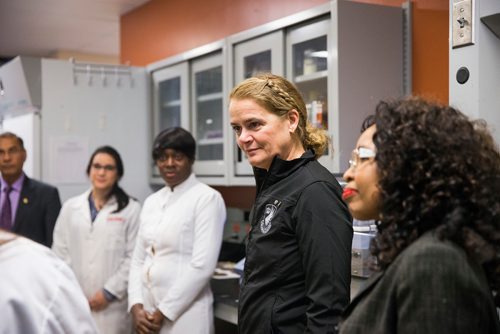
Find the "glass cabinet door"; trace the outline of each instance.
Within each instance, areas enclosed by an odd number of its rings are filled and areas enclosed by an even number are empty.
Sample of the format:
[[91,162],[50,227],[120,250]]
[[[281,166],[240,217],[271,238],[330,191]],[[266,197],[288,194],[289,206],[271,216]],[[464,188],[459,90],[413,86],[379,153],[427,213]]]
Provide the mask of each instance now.
[[193,117],[193,123],[192,132],[197,144],[195,169],[196,175],[207,176],[225,176],[224,151],[224,133],[223,128],[224,124],[223,120],[224,106],[223,79],[223,61],[222,52],[198,59],[192,61],[191,80]]
[[[235,86],[243,80],[261,73],[270,72],[277,75],[284,76],[284,34],[282,30],[239,43],[234,45],[234,76],[233,85]],[[236,176],[253,176],[252,168],[242,151],[238,147],[234,139],[231,141],[234,145],[235,163],[235,169],[234,171]],[[253,182],[253,177],[250,182]]]
[[[167,128],[177,126],[189,129],[189,120],[188,105],[189,101],[188,80],[188,64],[186,62],[152,72],[153,84],[153,112],[153,133],[151,139],[151,143],[158,133]],[[152,164],[152,182],[162,181],[153,161]]]
[[164,129],[173,126],[180,126],[181,120],[181,111],[180,88],[180,84],[181,80],[180,77],[176,77],[169,79],[167,79],[159,83],[159,88],[158,86],[159,94],[160,110],[159,117],[159,129]]
[[179,126],[188,129],[189,123],[189,119],[187,111],[188,95],[188,82],[187,78],[188,68],[187,62],[154,72],[153,71],[154,91],[154,123],[155,136],[161,131],[169,127]]
[[[287,36],[287,77],[297,86],[305,101],[309,120],[313,126],[329,131],[328,106],[328,64],[330,19],[323,20],[290,29]],[[319,161],[330,169],[332,163],[333,155],[330,147]]]

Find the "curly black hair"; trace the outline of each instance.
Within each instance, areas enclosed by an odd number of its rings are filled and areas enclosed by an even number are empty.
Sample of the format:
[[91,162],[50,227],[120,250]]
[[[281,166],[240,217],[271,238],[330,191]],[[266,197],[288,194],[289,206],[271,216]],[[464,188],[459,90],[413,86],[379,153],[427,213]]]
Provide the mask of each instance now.
[[424,100],[416,96],[403,99],[379,102],[375,114],[365,120],[363,130],[375,123],[376,129],[373,140],[377,150],[376,160],[379,176],[379,186],[381,194],[381,219],[377,223],[379,232],[371,244],[371,251],[377,258],[379,268],[386,268],[401,251],[428,230],[435,229],[441,239],[451,240],[463,248],[469,256],[483,266],[495,298],[496,306],[500,305],[500,193],[500,153],[484,121],[479,120],[473,121],[455,108]]

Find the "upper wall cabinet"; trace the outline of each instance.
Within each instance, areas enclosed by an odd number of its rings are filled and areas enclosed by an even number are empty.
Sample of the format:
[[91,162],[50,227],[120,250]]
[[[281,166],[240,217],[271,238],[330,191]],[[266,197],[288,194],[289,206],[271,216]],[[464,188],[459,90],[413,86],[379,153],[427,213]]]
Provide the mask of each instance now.
[[[229,132],[226,107],[226,93],[224,55],[224,41],[210,44],[148,66],[148,71],[152,73],[153,88],[153,135],[151,140],[163,129],[174,126],[179,126],[191,132],[196,141],[196,159],[193,169],[196,175],[203,181],[213,185],[227,185],[227,139]],[[163,184],[156,167],[152,161],[152,184]]]
[[188,108],[189,104],[188,75],[188,63],[182,63],[153,73],[153,78],[154,86],[153,93],[156,98],[154,100],[154,131],[155,135],[166,128],[178,126],[182,127],[189,128],[189,115]]
[[224,160],[225,152],[225,133],[224,129],[227,129],[224,116],[224,109],[225,94],[223,82],[223,57],[221,52],[200,58],[193,61],[191,65],[191,101],[192,133],[197,143],[196,158],[196,162],[194,168],[195,172],[199,177],[218,178],[226,178],[226,165]]
[[333,151],[333,161],[327,165],[333,173],[343,173],[347,168],[351,152],[354,148],[364,119],[370,114],[374,113],[377,103],[383,99],[400,97],[406,94],[404,84],[405,62],[404,55],[412,54],[410,50],[404,51],[405,40],[404,36],[406,17],[403,8],[367,4],[348,1],[333,1],[331,9],[328,54],[328,131],[332,139]]
[[[331,20],[327,17],[319,20],[306,23],[289,29],[287,35],[287,43],[286,47],[287,61],[287,78],[295,84],[303,96],[307,111],[308,121],[315,127],[327,130],[331,129],[328,123],[328,81],[329,71],[328,64],[329,46],[331,45],[330,36]],[[319,161],[330,170],[333,170],[333,151],[330,146]]]
[[[319,161],[334,174],[341,175],[347,167],[350,154],[355,145],[361,124],[366,116],[374,111],[380,99],[404,96],[403,81],[404,66],[403,35],[405,18],[403,8],[334,0],[329,3],[289,17],[284,18],[228,38],[231,52],[230,65],[234,65],[234,76],[229,80],[234,85],[255,72],[243,69],[247,55],[240,50],[249,50],[258,55],[265,55],[261,40],[269,40],[270,36],[277,34],[285,40],[268,42],[269,48],[274,54],[280,55],[284,66],[270,70],[276,74],[283,74],[296,85],[305,101],[309,122],[314,126],[326,130],[330,139],[330,145]],[[233,148],[230,152],[233,156],[230,163],[230,184],[239,185],[254,184],[249,163],[238,149],[234,139],[229,141]]]
[[[152,136],[150,142],[163,130],[172,127],[182,127],[189,130],[190,117],[189,116],[189,75],[188,62],[184,62],[154,72],[152,73],[153,85],[153,127]],[[153,161],[151,161],[151,182],[157,184],[164,184]]]
[[403,50],[405,43],[405,9],[397,7],[391,7],[340,0],[333,0],[325,4],[311,9],[228,37],[222,41],[207,45],[149,66],[153,76],[155,106],[153,119],[155,132],[164,127],[179,124],[190,130],[197,141],[197,160],[194,168],[196,174],[206,182],[213,185],[254,185],[252,169],[243,153],[238,147],[229,123],[228,106],[228,96],[232,88],[243,80],[262,72],[270,72],[284,76],[295,84],[303,96],[310,124],[327,131],[331,144],[319,161],[333,173],[339,175],[345,171],[351,151],[355,145],[362,122],[367,115],[373,113],[378,102],[382,99],[399,97],[405,94],[403,80],[405,67],[404,55],[412,54],[409,50]]
[[[232,74],[230,82],[232,86],[248,78],[260,73],[271,72],[278,75],[284,75],[284,30],[277,31],[246,40],[244,36],[235,36],[230,42],[232,45],[232,58],[229,62],[231,66]],[[251,167],[242,151],[237,146],[233,136],[230,140],[230,150],[234,159],[234,163],[230,163],[230,173],[231,183],[254,185],[253,172]],[[244,39],[241,43],[238,41]]]

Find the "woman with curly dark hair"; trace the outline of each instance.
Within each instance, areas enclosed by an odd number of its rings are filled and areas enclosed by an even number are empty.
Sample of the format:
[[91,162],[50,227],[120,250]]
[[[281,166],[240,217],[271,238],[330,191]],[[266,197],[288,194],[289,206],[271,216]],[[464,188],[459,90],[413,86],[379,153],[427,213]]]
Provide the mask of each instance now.
[[383,101],[377,106],[375,114],[366,119],[348,170],[343,174],[347,184],[342,195],[355,219],[376,219],[378,232],[371,245],[371,252],[377,258],[376,271],[345,311],[340,329],[340,333],[500,333],[500,326],[496,307],[500,305],[500,153],[484,122],[471,120],[454,108],[431,103],[419,98],[408,98],[394,101]]

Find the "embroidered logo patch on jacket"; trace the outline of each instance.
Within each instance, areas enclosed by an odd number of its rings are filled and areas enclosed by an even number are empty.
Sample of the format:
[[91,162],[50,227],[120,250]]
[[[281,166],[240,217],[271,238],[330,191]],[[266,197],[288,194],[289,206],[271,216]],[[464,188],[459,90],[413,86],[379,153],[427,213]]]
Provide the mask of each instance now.
[[264,234],[268,233],[272,226],[272,219],[273,219],[276,212],[281,203],[277,200],[275,200],[273,204],[266,204],[264,214],[260,222],[260,229],[263,234]]

